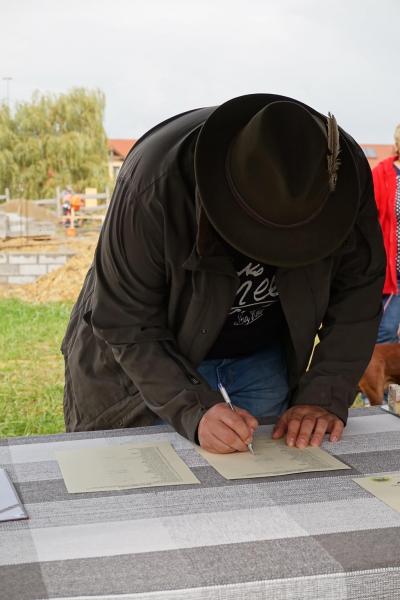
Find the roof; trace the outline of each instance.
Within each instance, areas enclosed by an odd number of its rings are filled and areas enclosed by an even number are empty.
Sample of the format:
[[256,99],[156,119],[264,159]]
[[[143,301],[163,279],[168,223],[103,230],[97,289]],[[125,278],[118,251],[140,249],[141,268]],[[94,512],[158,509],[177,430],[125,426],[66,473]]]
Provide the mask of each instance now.
[[114,154],[123,159],[125,159],[128,153],[133,146],[137,140],[135,139],[108,139],[107,141],[108,149],[112,151]]
[[364,143],[359,145],[363,149],[366,156],[370,165],[371,169],[375,167],[378,163],[384,159],[395,154],[394,144],[364,144]]
[[[365,153],[371,168],[375,167],[380,161],[394,154],[394,148],[393,144],[366,144],[362,143],[361,146]],[[125,139],[107,139],[108,149],[110,150],[118,157],[124,160],[130,150],[136,142],[136,139],[127,138]]]

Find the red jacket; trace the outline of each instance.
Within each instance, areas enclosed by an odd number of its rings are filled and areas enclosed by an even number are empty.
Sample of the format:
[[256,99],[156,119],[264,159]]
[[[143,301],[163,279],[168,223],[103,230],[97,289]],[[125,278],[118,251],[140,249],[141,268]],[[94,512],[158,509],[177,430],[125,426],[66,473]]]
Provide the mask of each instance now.
[[390,294],[398,292],[396,263],[397,251],[397,221],[395,209],[395,202],[397,182],[396,172],[393,163],[397,160],[397,156],[391,156],[378,164],[372,171],[374,186],[375,197],[378,210],[379,219],[383,234],[384,242],[387,258],[386,275],[383,293]]

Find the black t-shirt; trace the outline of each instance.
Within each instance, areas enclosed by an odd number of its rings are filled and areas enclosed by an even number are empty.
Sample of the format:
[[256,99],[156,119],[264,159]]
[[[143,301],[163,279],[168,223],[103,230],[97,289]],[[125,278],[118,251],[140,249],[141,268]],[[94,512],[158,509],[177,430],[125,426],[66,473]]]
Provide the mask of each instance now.
[[206,359],[231,358],[252,354],[266,347],[276,340],[278,335],[283,330],[285,321],[275,282],[275,275],[276,267],[260,263],[240,253],[233,249],[229,249],[237,273],[240,279],[240,283],[236,295],[234,304],[231,308],[221,331]]

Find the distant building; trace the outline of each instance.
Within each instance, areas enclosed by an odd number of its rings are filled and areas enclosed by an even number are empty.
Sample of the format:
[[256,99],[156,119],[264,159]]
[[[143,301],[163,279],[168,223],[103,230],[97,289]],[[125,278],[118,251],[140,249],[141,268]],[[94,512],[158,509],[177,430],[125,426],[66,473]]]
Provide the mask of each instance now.
[[394,144],[388,144],[384,145],[380,144],[360,144],[367,158],[370,165],[371,169],[375,167],[379,162],[386,158],[395,154]]
[[[109,172],[111,180],[115,181],[124,160],[130,150],[136,142],[136,139],[108,139],[109,161]],[[377,165],[380,161],[392,155],[395,153],[393,144],[360,144],[369,162],[371,169]]]
[[135,143],[137,141],[134,139],[108,139],[107,142],[109,154],[108,164],[109,170],[110,180],[115,181],[117,177],[122,164],[128,153]]

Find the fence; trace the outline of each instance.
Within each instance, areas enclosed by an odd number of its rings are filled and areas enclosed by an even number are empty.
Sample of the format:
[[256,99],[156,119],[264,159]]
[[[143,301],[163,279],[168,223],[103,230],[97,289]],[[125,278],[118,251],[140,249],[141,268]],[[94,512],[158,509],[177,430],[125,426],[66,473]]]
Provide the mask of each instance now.
[[[6,189],[6,194],[0,198],[9,201],[7,208],[0,209],[0,239],[5,239],[9,237],[41,237],[54,235],[57,221],[67,227],[67,235],[76,235],[75,228],[87,221],[97,222],[101,228],[110,200],[110,192],[108,188],[102,193],[75,194],[80,198],[86,201],[77,212],[71,207],[67,214],[63,214],[63,195],[57,187],[56,198],[45,198],[34,200],[10,200],[10,192]],[[51,208],[54,216],[38,215],[29,209],[34,206]],[[101,204],[89,205],[88,200],[101,201]]]
[[[80,198],[85,201],[89,199],[103,200],[106,201],[104,205],[86,207],[82,206],[83,214],[86,210],[90,210],[90,212],[94,212],[102,210],[107,209],[110,201],[110,191],[108,186],[105,191],[101,193],[95,194],[86,194],[76,193]],[[57,216],[60,217],[62,216],[62,195],[60,189],[61,188],[57,188],[55,198],[48,198],[42,199],[32,200],[33,203],[39,206],[52,206],[55,208]]]
[[10,199],[10,192],[8,188],[6,188],[5,191],[4,195],[0,195],[0,202],[4,202],[4,201],[8,202]]

